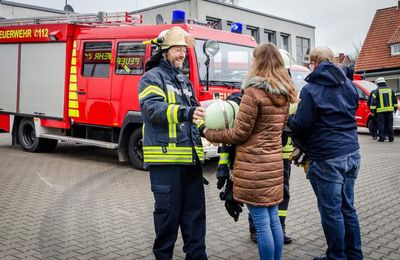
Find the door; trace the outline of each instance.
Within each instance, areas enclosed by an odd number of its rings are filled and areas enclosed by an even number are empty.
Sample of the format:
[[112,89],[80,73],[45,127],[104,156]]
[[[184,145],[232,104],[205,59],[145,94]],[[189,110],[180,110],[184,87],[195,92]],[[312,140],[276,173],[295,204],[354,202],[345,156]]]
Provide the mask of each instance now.
[[94,125],[111,126],[111,84],[112,70],[111,68],[112,52],[114,41],[110,40],[105,40],[103,41],[82,41],[80,46],[82,51],[80,53],[81,57],[81,70],[77,77],[77,91],[79,106],[79,117],[74,120],[77,122]]
[[368,100],[368,94],[362,90],[359,86],[356,85],[356,87],[358,95],[358,109],[357,109],[355,118],[356,120],[357,126],[364,127],[366,127],[369,114],[370,114],[370,111],[367,100]]

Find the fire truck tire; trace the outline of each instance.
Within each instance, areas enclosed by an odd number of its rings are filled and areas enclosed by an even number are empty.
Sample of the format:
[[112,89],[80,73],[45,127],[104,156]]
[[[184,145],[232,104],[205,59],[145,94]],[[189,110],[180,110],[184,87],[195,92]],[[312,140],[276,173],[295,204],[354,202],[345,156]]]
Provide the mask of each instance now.
[[141,128],[136,128],[131,134],[128,143],[128,155],[130,163],[137,169],[142,170],[144,170],[144,164],[143,159],[144,161],[143,152],[142,133]]
[[368,129],[370,134],[372,135],[373,131],[372,132],[373,129],[372,122],[371,118],[369,121],[368,119],[367,126]]
[[50,152],[54,150],[57,145],[58,141],[44,138],[40,138],[36,137],[34,124],[32,118],[24,118],[21,122],[19,126],[18,132],[18,136],[21,147],[26,151],[33,152]]

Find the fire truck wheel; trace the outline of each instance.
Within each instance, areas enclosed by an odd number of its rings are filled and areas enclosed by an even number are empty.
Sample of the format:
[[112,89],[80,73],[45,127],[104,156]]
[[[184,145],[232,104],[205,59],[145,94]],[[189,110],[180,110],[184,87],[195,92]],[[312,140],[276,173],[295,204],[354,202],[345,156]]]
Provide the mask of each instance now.
[[373,131],[372,120],[370,120],[372,119],[368,120],[367,124],[367,128],[368,128],[370,134],[372,135]]
[[134,167],[141,170],[144,170],[144,164],[143,159],[144,161],[143,152],[142,133],[141,128],[136,128],[131,134],[128,144],[128,154],[129,160]]
[[19,141],[23,149],[30,152],[49,152],[53,150],[56,146],[58,141],[49,139],[41,138],[36,137],[34,125],[33,120],[30,118],[26,118],[21,121],[19,128],[18,135]]

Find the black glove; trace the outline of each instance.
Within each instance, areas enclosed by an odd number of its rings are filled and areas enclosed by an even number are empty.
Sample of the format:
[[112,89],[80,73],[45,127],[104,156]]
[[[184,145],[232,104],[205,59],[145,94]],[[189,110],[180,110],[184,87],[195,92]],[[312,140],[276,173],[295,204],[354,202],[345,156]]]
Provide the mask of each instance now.
[[225,200],[225,207],[229,215],[233,218],[235,222],[238,221],[240,213],[242,212],[243,203],[240,203],[234,200],[232,190],[233,184],[232,182],[229,178],[226,183],[225,190],[220,193],[220,198],[221,200]]
[[228,175],[218,176],[217,177],[217,187],[218,189],[222,189],[224,186],[226,182],[229,178],[229,173]]

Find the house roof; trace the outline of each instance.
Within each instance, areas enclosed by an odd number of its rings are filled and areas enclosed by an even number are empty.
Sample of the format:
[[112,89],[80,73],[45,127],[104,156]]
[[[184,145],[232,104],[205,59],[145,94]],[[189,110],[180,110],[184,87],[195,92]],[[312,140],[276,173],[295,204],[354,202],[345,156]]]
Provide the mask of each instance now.
[[383,70],[387,69],[400,68],[400,55],[394,56],[391,55],[391,50],[390,45],[394,43],[400,43],[400,10],[397,6],[382,9],[378,9],[372,22],[365,40],[355,65],[355,71],[358,72]]

